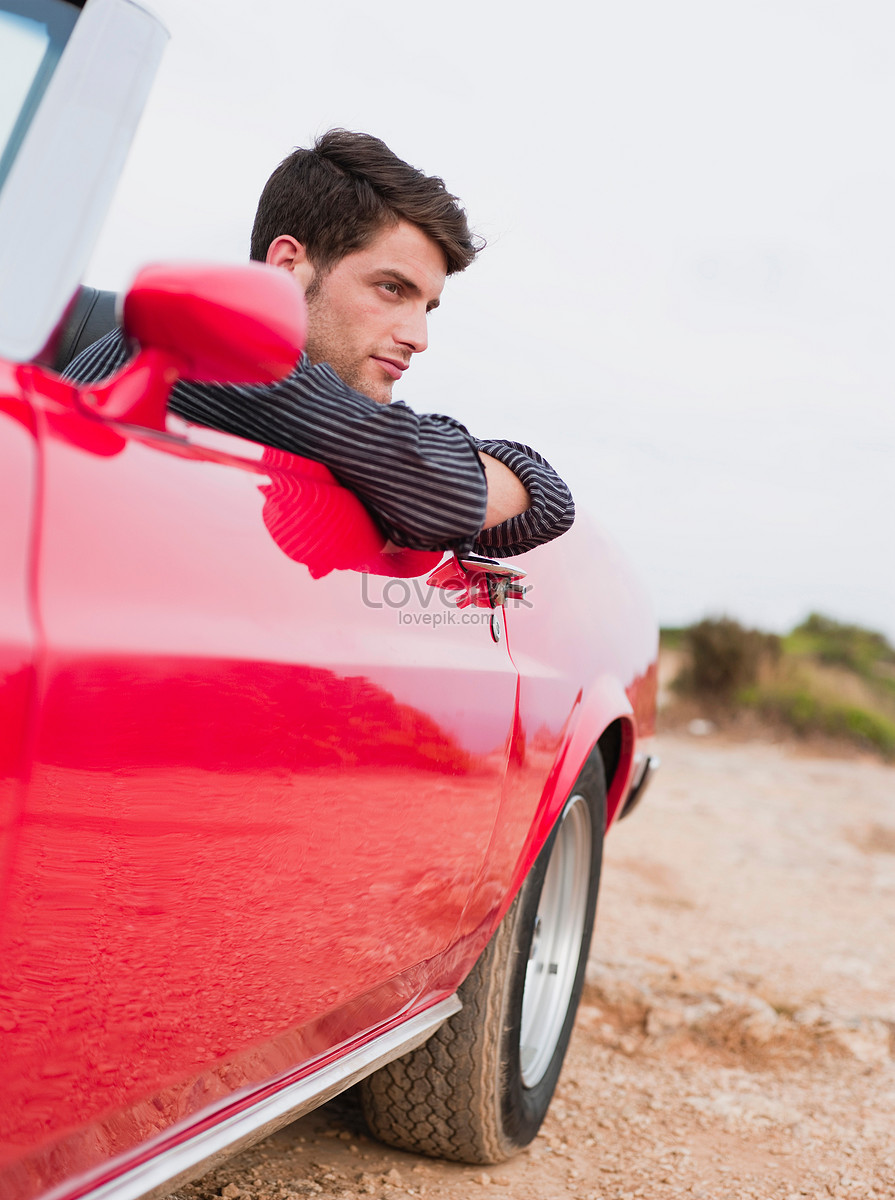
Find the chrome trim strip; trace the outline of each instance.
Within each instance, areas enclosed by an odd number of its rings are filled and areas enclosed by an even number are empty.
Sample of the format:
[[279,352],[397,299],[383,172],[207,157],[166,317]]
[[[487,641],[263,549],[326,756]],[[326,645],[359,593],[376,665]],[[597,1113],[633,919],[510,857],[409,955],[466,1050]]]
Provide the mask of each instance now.
[[633,782],[623,808],[617,820],[621,820],[628,816],[641,801],[649,783],[654,776],[656,771],[661,766],[661,759],[655,755],[648,755],[645,759],[642,769]]
[[[459,998],[455,994],[311,1075],[292,1084],[227,1119],[95,1188],[78,1194],[82,1200],[157,1200],[183,1184],[211,1170],[233,1154],[294,1121],[351,1086],[383,1065],[422,1044],[451,1016],[462,1008]],[[71,1195],[71,1183],[56,1195]],[[201,1112],[194,1120],[202,1120]]]
[[512,564],[489,558],[473,556],[467,556],[457,560],[462,568],[467,572],[484,574],[515,579],[520,579],[528,575],[526,571]]

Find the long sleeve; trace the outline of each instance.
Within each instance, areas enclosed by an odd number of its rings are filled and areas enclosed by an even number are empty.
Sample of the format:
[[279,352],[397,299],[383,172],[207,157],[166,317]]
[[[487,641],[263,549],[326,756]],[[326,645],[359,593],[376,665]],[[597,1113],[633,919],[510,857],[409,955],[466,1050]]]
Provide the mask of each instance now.
[[476,439],[477,450],[503,462],[522,482],[531,496],[531,507],[524,512],[496,526],[481,531],[476,542],[476,551],[484,556],[500,558],[522,553],[557,537],[568,530],[574,522],[575,508],[570,490],[544,457],[523,444],[509,441]]
[[[278,384],[259,386],[197,384],[181,381],[174,387],[169,408],[185,419],[321,462],[361,499],[386,537],[397,545],[419,550],[450,549],[461,555],[474,551],[485,556],[506,557],[529,550],[564,533],[574,521],[574,505],[568,488],[545,459],[527,446],[511,441],[473,439],[463,425],[447,415],[419,414],[400,402],[382,406],[347,386],[327,364],[310,365],[304,355],[293,373]],[[479,450],[501,461],[519,477],[531,496],[531,508],[492,529],[482,530],[487,502],[487,485]],[[116,329],[85,350],[70,366],[65,376],[86,384],[103,379],[126,364],[131,352],[121,331]]]
[[[304,356],[293,374],[275,385],[255,386],[197,384],[181,381],[174,387],[169,408],[185,419],[321,462],[362,500],[386,537],[398,545],[420,550],[452,549],[461,554],[470,552],[484,520],[487,500],[486,476],[473,439],[461,423],[445,415],[416,413],[403,404],[380,405],[345,385],[328,364],[310,366]],[[94,382],[125,364],[129,349],[120,331],[114,331],[79,355],[66,375],[81,382]]]

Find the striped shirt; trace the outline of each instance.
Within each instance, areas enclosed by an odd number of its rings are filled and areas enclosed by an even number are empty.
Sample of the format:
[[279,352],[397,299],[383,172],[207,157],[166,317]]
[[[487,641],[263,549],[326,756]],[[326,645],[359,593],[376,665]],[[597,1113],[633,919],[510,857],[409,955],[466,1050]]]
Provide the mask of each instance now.
[[[472,551],[490,557],[506,557],[523,552],[565,533],[574,520],[574,505],[568,488],[542,456],[518,442],[474,439],[460,422],[441,414],[418,414],[402,402],[381,405],[348,387],[327,363],[312,365],[304,354],[291,375],[276,384],[253,386],[177,382],[168,407],[182,418],[323,463],[340,482],[360,498],[385,536],[397,545],[420,550],[452,550],[462,555]],[[479,451],[498,459],[513,471],[530,493],[531,505],[525,512],[483,531],[488,489]],[[82,383],[98,382],[125,365],[132,353],[122,331],[116,328],[82,352],[66,370],[65,377]]]

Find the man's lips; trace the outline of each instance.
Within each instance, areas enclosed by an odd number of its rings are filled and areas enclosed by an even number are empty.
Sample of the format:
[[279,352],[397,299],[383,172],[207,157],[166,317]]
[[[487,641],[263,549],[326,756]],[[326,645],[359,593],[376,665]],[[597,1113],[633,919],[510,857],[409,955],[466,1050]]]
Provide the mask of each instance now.
[[376,362],[395,380],[399,379],[409,365],[400,360],[378,356],[370,356]]

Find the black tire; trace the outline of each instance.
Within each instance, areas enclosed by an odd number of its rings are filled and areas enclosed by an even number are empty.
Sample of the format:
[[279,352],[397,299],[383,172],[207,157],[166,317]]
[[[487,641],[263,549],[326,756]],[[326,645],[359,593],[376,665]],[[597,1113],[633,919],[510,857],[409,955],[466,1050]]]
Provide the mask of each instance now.
[[597,901],[605,824],[606,779],[598,753],[584,767],[550,836],[503,921],[458,993],[464,1006],[422,1046],[374,1073],[360,1084],[365,1117],[372,1133],[387,1144],[412,1152],[469,1163],[488,1164],[504,1161],[535,1138],[546,1114],[558,1080],[582,990]]

